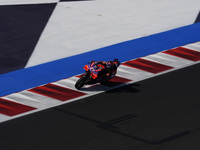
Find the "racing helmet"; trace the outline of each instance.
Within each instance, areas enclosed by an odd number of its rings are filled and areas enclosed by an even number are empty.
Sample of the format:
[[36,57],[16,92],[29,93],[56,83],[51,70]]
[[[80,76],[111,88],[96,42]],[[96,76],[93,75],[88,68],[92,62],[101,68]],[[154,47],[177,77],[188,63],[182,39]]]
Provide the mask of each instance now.
[[119,60],[115,58],[113,61],[113,62],[115,66],[115,67],[119,67],[121,63],[120,62]]
[[118,59],[114,59],[113,61],[108,61],[106,64],[107,69],[112,70],[116,70],[117,68],[118,66],[119,68],[120,63]]
[[113,64],[114,65],[113,61],[109,61],[107,62],[106,63],[106,68],[110,70],[114,69],[113,68]]

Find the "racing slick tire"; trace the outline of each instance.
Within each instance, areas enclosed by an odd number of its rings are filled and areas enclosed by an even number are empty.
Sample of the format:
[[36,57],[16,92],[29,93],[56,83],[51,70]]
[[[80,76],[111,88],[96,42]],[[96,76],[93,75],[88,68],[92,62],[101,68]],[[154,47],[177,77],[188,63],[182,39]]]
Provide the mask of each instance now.
[[76,89],[80,89],[81,88],[85,85],[86,79],[83,75],[76,83],[75,86]]

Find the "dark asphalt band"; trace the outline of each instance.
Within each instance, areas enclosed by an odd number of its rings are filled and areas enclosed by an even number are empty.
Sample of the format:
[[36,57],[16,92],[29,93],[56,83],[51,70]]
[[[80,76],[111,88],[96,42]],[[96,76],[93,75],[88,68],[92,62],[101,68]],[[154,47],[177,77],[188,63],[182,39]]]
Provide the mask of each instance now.
[[8,73],[9,72],[20,69],[23,69],[26,65],[38,41],[40,36],[48,21],[56,5],[56,3],[51,3],[53,4],[42,4],[20,5],[10,5],[0,6],[0,62],[0,74]]
[[194,23],[199,23],[200,21],[200,11],[199,13]]
[[200,22],[192,25],[186,26],[172,30],[133,40],[124,42],[99,49],[85,53],[62,59],[43,64],[36,66],[4,74],[0,76],[0,96],[6,95],[31,88],[48,83],[56,81],[76,75],[82,73],[83,71],[82,67],[88,62],[92,60],[111,60],[117,58],[122,62],[130,60],[136,58],[159,52],[165,50],[181,46],[199,41],[200,37]]

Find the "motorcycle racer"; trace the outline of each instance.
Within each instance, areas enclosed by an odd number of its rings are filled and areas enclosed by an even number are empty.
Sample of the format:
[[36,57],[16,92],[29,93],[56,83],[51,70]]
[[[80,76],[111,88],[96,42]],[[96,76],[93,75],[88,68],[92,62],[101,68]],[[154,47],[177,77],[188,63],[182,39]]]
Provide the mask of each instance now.
[[117,72],[117,68],[119,67],[120,63],[121,62],[117,59],[112,60],[114,61],[92,61],[84,66],[83,68],[85,71],[85,73],[81,75],[81,76],[77,81],[75,85],[75,88],[78,89],[82,88],[85,85],[89,85],[99,83],[103,84],[105,83],[109,80],[113,78]]
[[92,61],[90,62],[93,67],[94,65],[94,67],[98,73],[98,77],[103,80],[100,82],[102,83],[106,82],[114,77],[117,72],[117,68],[119,67],[120,63],[121,62],[117,59],[112,60],[114,61]]

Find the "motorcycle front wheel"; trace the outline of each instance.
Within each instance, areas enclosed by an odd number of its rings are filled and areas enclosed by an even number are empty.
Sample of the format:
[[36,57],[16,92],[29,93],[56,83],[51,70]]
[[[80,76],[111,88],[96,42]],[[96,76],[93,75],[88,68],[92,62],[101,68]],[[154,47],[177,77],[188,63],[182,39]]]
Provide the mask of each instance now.
[[78,89],[82,88],[85,84],[86,80],[85,76],[83,76],[76,82],[75,87],[77,89]]

